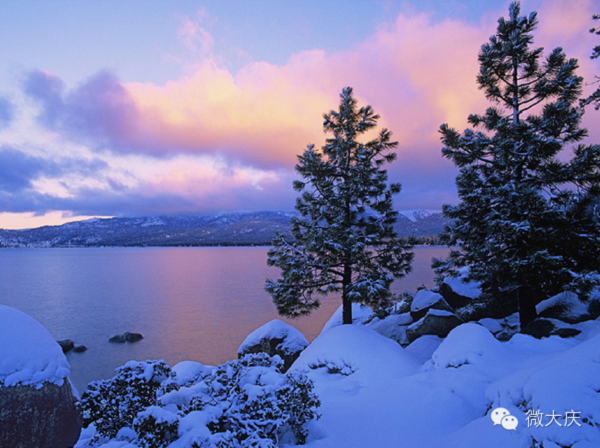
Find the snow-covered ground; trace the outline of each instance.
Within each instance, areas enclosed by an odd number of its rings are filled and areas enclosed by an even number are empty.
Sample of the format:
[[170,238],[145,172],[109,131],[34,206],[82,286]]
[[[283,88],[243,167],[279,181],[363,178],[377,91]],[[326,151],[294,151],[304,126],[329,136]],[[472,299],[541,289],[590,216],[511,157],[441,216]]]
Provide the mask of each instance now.
[[[422,336],[406,348],[382,335],[390,332],[379,327],[384,325],[399,326],[395,319],[377,321],[375,327],[363,324],[368,320],[369,312],[357,305],[357,319],[354,325],[340,325],[340,316],[334,315],[322,333],[302,353],[289,370],[307,372],[321,401],[320,419],[309,423],[308,448],[420,447],[553,448],[561,447],[590,448],[600,446],[600,319],[573,324],[581,333],[572,338],[551,337],[540,339],[516,333],[509,341],[501,342],[492,335],[494,322],[486,320],[486,326],[472,322],[458,326],[444,339],[434,336]],[[20,384],[39,385],[46,381],[61,383],[70,369],[59,347],[39,323],[17,310],[0,305],[0,387]],[[185,385],[192,378],[205,377],[216,370],[191,361],[174,366],[178,382]],[[103,448],[138,447],[130,430],[125,439],[108,441]],[[93,432],[85,430],[78,446],[86,446]],[[184,434],[180,434],[180,439],[168,446],[181,446]],[[179,431],[192,431],[183,424]]]
[[[555,336],[540,340],[519,333],[507,342],[499,342],[483,325],[468,323],[457,327],[442,341],[436,337],[423,337],[405,350],[366,326],[337,326],[322,334],[304,351],[291,369],[307,369],[322,403],[320,420],[311,423],[307,446],[311,448],[332,447],[480,447],[493,448],[558,447],[588,448],[600,446],[600,320],[574,325],[583,332],[575,338],[565,340]],[[498,408],[506,409],[512,417],[494,422],[491,414]]]

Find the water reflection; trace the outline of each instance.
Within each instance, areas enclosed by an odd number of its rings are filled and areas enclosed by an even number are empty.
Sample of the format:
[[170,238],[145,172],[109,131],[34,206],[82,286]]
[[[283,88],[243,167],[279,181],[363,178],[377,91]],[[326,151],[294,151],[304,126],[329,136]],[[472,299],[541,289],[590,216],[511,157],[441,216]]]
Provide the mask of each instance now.
[[[265,279],[278,277],[278,270],[265,265],[267,248],[92,248],[88,249],[3,249],[0,254],[0,303],[18,308],[37,319],[58,339],[70,339],[89,348],[84,354],[68,353],[72,369],[72,379],[81,391],[90,380],[111,377],[116,367],[131,359],[165,359],[170,365],[189,358],[207,364],[217,364],[236,357],[237,348],[249,333],[264,323],[279,317],[269,295],[263,290]],[[421,284],[433,286],[433,274],[429,266],[431,258],[447,255],[447,249],[438,247],[421,247],[416,249],[413,273],[393,285],[394,292],[413,291]],[[323,299],[321,307],[310,316],[288,321],[312,340],[340,303],[338,296]],[[133,344],[109,344],[108,338],[126,331],[142,332],[144,340]]]

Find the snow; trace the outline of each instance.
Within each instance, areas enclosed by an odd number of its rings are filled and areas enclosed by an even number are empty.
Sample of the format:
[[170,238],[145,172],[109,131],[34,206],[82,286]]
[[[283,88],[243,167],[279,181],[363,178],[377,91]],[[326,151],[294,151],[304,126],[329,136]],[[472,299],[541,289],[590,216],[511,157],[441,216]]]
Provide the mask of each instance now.
[[61,386],[70,372],[70,367],[61,348],[45,327],[28,315],[16,309],[0,304],[0,386],[10,386],[25,385],[41,388],[46,381]]
[[417,312],[427,308],[431,306],[440,300],[443,300],[443,298],[440,294],[424,289],[419,291],[415,295],[411,305],[411,312]]
[[191,383],[199,378],[202,378],[209,375],[214,371],[214,367],[210,366],[206,366],[200,363],[193,361],[183,361],[173,366],[172,370],[176,375],[176,382],[180,385]]
[[262,339],[283,339],[283,342],[279,346],[284,352],[293,353],[303,350],[310,343],[300,331],[288,324],[280,320],[275,319],[260,327],[247,336],[238,349],[238,353],[242,353],[249,348],[259,344]]
[[[490,333],[505,328],[514,316],[500,320],[481,320],[485,325],[473,322],[458,326],[444,339],[434,336],[423,336],[404,349],[398,343],[381,334],[392,333],[394,327],[405,327],[411,321],[408,314],[393,315],[380,321],[364,311],[356,321],[370,321],[365,325],[330,325],[301,354],[289,371],[304,371],[313,382],[321,403],[321,419],[310,422],[306,448],[343,447],[347,448],[416,446],[420,448],[457,447],[515,448],[552,447],[590,448],[600,446],[600,319],[572,325],[583,332],[573,338],[551,337],[540,339],[517,333],[509,341],[501,342]],[[194,410],[180,420],[180,439],[170,444],[168,448],[186,447],[197,441],[213,441],[206,427],[211,416]],[[193,388],[209,387],[202,382],[164,395],[160,400],[169,410],[148,410],[165,421],[174,417],[168,412],[202,391]],[[213,369],[197,363],[185,362],[174,367],[177,381],[182,384]],[[277,380],[268,369],[258,369],[239,385],[251,396],[258,384],[276,384]],[[513,431],[491,421],[493,410],[504,407],[519,424]],[[127,448],[135,446],[123,437],[118,441],[109,442],[101,448]],[[536,425],[531,413],[543,415],[543,425]],[[561,416],[553,424],[549,418],[552,414]],[[567,414],[572,417],[567,427]],[[282,447],[291,446],[279,441]]]
[[[352,310],[353,324],[359,324],[363,323],[372,318],[374,314],[372,310],[367,306],[356,303],[352,303]],[[343,308],[341,305],[333,314],[331,318],[327,321],[322,330],[321,334],[328,331],[334,327],[342,325],[343,319]]]
[[410,221],[415,222],[418,220],[423,219],[429,216],[437,214],[441,214],[441,210],[418,209],[414,210],[409,210],[399,211],[398,213],[403,216],[409,219]]
[[469,267],[463,267],[458,270],[460,277],[445,277],[443,281],[446,284],[456,293],[462,296],[473,299],[479,297],[482,292],[479,283],[474,281],[465,281],[465,277],[469,274]]
[[539,303],[536,307],[536,310],[539,316],[545,311],[555,307],[564,309],[564,314],[573,320],[579,320],[588,314],[588,306],[580,300],[576,294],[572,292],[563,292]]
[[[555,336],[540,340],[518,333],[508,342],[499,342],[482,324],[468,323],[455,328],[445,339],[429,336],[420,337],[405,349],[392,345],[382,336],[363,326],[339,326],[321,334],[301,355],[292,368],[307,370],[322,403],[320,420],[311,423],[307,448],[320,448],[339,446],[357,448],[367,446],[387,447],[414,446],[426,448],[483,446],[493,448],[519,447],[530,448],[535,438],[537,446],[572,446],[576,448],[600,446],[600,358],[600,320],[577,324],[583,333],[576,338],[564,339]],[[554,425],[528,428],[527,411],[541,411],[546,417],[555,412],[562,415],[562,423],[567,412],[579,413],[581,428],[573,422],[569,427]],[[492,422],[491,413],[496,407],[505,407],[518,421],[517,429],[508,430]],[[334,366],[345,367],[347,371],[335,370]]]

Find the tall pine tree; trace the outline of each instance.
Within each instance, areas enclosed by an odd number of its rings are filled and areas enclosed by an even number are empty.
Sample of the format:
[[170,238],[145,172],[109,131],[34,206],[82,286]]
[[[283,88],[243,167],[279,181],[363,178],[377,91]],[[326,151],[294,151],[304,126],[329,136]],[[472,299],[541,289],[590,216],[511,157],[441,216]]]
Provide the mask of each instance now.
[[393,227],[398,215],[392,204],[393,196],[400,192],[400,184],[394,183],[388,185],[388,175],[381,166],[396,159],[396,153],[391,151],[398,145],[391,140],[391,132],[383,128],[374,139],[363,142],[362,136],[375,128],[379,118],[370,106],[359,108],[349,86],[342,91],[339,110],[324,114],[324,133],[332,134],[320,151],[310,144],[295,167],[302,179],[294,182],[294,189],[302,193],[295,204],[300,216],[292,218],[291,229],[294,241],[286,241],[280,234],[272,241],[273,246],[268,255],[268,265],[280,268],[282,277],[275,281],[267,279],[265,290],[271,294],[280,315],[295,317],[307,314],[320,305],[319,297],[331,293],[341,293],[343,306],[343,324],[352,324],[352,302],[362,303],[375,308],[385,306],[390,298],[389,288],[394,278],[399,278],[409,272],[413,256],[411,243],[398,239]]
[[[590,104],[595,104],[595,109],[598,110],[600,109],[600,87],[598,87],[596,91],[592,93],[589,97],[583,100],[582,103],[584,106]],[[591,59],[595,59],[600,58],[600,45],[596,45],[592,50]],[[600,27],[594,27],[589,30],[589,32],[596,35],[600,35]],[[600,21],[600,14],[594,14],[591,19]],[[596,83],[600,82],[600,77],[596,75]]]
[[444,146],[442,153],[461,169],[456,181],[460,203],[456,206],[444,206],[444,214],[455,222],[446,229],[444,237],[448,245],[458,246],[447,260],[433,260],[438,275],[454,275],[460,266],[470,266],[470,278],[481,282],[484,294],[492,301],[516,298],[522,328],[536,318],[536,303],[563,290],[573,290],[585,295],[598,282],[600,267],[600,230],[590,211],[589,203],[600,190],[600,146],[578,144],[587,134],[580,124],[583,111],[576,103],[581,93],[582,78],[576,75],[577,61],[566,57],[560,47],[542,59],[543,48],[532,49],[533,32],[537,25],[537,15],[521,16],[519,2],[510,4],[508,19],[499,18],[497,31],[482,48],[479,55],[480,69],[477,81],[487,98],[495,104],[482,115],[471,115],[468,119],[472,128],[460,133],[445,124],[440,129]]

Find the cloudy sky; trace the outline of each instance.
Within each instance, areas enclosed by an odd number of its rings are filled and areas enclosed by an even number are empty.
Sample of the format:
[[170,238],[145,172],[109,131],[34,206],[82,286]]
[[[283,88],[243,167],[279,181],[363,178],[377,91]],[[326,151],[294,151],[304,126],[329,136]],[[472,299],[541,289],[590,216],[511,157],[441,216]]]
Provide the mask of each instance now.
[[[352,86],[361,104],[370,104],[381,116],[380,125],[389,128],[399,142],[398,159],[388,167],[391,180],[404,186],[396,201],[397,209],[439,209],[445,203],[456,202],[454,183],[456,171],[451,162],[442,158],[438,130],[442,122],[463,130],[468,114],[484,111],[488,104],[475,83],[478,49],[495,31],[497,18],[508,14],[508,1],[441,0],[377,1],[311,0],[262,1],[110,0],[97,1],[1,0],[0,11],[0,228],[26,228],[95,216],[130,216],[263,210],[293,210],[295,193],[291,188],[297,156],[310,144],[323,145],[322,113],[336,108],[342,87]],[[562,46],[568,56],[580,59],[579,73],[589,82],[600,72],[600,62],[588,59],[599,38],[588,33],[592,14],[600,12],[599,0],[524,0],[523,12],[537,11],[540,23],[534,43],[547,49]],[[589,111],[583,120],[593,142],[600,142],[600,112]],[[585,86],[589,94],[596,86]]]

